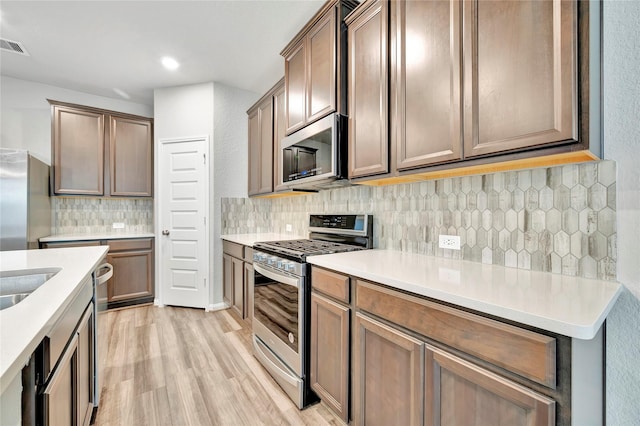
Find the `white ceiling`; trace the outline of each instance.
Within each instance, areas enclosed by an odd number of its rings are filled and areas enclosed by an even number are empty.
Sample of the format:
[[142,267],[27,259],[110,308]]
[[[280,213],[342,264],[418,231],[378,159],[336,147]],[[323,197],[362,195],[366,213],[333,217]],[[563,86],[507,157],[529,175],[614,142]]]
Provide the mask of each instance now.
[[[123,99],[112,90],[116,87],[130,95],[130,101],[153,105],[153,88],[159,88],[214,81],[258,93],[264,93],[284,75],[284,62],[279,53],[323,4],[323,0],[150,1],[1,1],[0,36],[21,43],[31,56],[2,51],[0,59],[1,75],[28,80],[107,97]],[[164,56],[172,56],[182,65],[173,73],[163,68],[159,60]]]

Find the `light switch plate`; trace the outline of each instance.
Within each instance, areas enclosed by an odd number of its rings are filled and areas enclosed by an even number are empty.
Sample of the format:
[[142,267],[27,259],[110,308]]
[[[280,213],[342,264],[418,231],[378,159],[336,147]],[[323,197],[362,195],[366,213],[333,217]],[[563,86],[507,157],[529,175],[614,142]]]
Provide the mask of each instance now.
[[285,227],[286,232],[291,232],[292,230],[292,225],[290,224],[286,224]]
[[125,225],[124,223],[120,222],[114,222],[112,226],[114,230],[115,229],[124,229]]
[[439,235],[439,248],[449,249],[456,250],[460,250],[461,248],[460,237],[451,235]]

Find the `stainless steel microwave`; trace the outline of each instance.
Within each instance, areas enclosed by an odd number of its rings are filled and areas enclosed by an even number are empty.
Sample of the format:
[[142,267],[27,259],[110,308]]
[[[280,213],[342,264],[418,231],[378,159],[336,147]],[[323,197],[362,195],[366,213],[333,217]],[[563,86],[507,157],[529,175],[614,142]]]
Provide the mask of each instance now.
[[331,114],[284,138],[280,142],[280,148],[282,152],[282,169],[283,183],[292,189],[307,190],[318,190],[347,185],[347,159],[346,128],[347,118],[338,114]]

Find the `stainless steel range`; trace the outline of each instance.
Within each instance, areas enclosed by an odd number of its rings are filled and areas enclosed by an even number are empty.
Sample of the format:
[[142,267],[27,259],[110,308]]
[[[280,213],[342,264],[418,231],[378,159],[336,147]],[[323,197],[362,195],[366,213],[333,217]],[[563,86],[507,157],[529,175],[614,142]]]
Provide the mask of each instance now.
[[317,400],[309,385],[310,317],[310,269],[306,261],[307,256],[335,253],[372,248],[372,215],[310,215],[309,228],[310,232],[309,239],[262,242],[254,243],[254,311],[253,316],[254,354],[300,409]]

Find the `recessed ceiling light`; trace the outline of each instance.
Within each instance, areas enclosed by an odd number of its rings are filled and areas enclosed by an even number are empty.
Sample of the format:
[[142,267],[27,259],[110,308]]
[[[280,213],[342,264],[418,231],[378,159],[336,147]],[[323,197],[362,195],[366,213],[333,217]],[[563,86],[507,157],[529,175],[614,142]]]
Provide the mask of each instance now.
[[170,70],[174,70],[178,68],[180,64],[174,59],[170,57],[163,57],[162,59],[162,63],[164,67]]
[[129,95],[124,91],[118,88],[113,88],[113,91],[117,94],[123,98],[128,99],[130,99],[130,95]]

